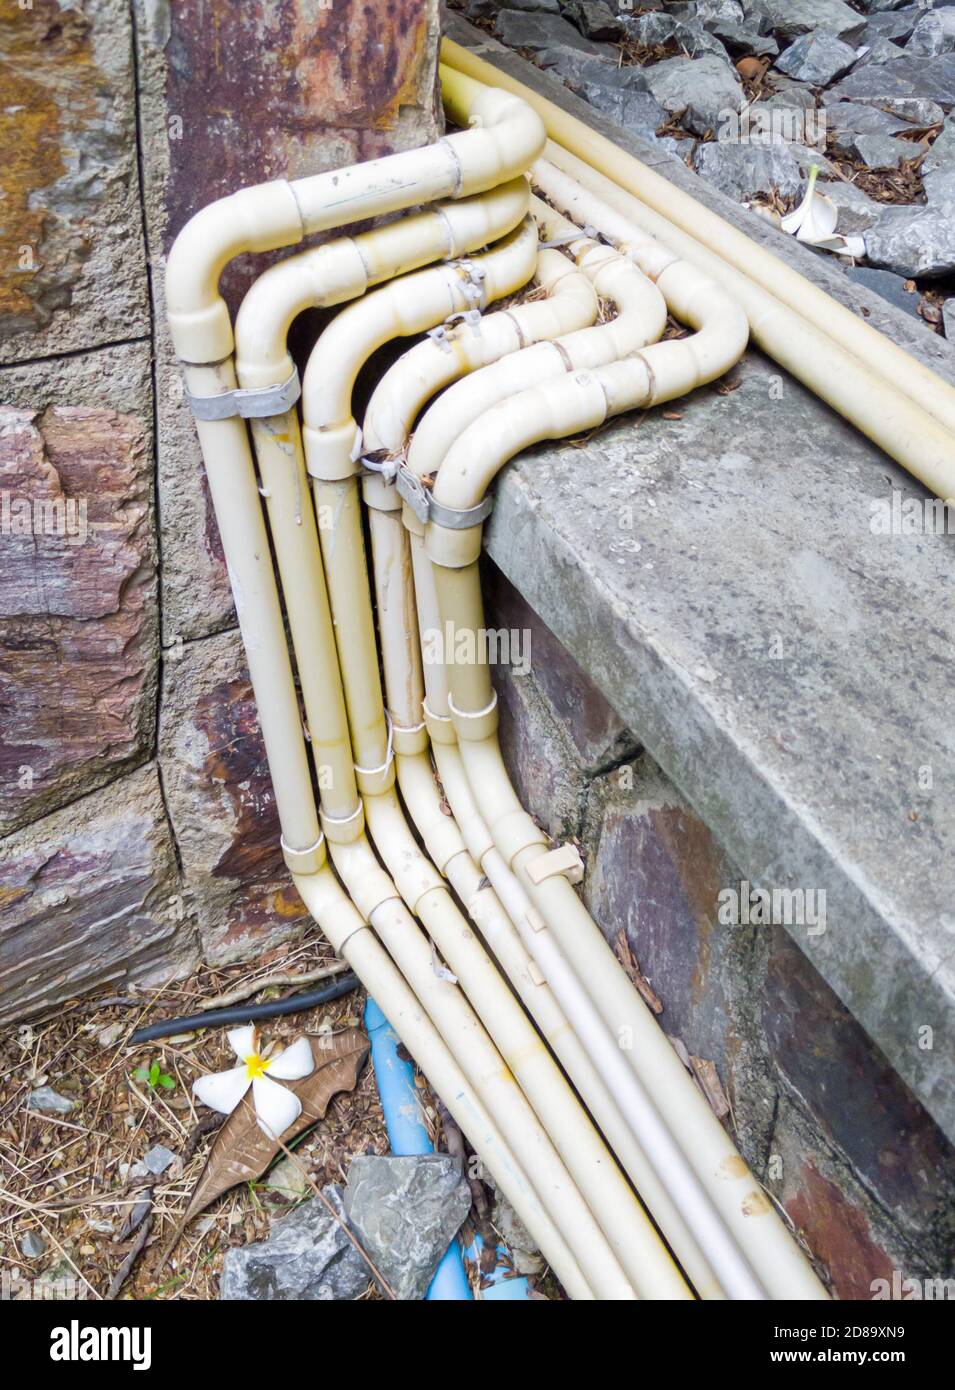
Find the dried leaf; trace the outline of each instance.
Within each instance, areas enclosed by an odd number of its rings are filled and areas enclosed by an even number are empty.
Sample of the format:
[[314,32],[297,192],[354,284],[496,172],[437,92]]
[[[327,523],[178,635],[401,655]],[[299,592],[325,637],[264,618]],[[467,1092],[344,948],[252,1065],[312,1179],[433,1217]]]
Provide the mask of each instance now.
[[663,1011],[664,1005],[642,973],[639,964],[631,949],[624,929],[622,927],[618,932],[614,945],[614,953],[631,982],[654,1014],[659,1016]]
[[717,1118],[721,1119],[730,1112],[730,1105],[723,1089],[714,1062],[691,1055],[689,1060],[692,1072],[701,1088]]
[[[163,1263],[177,1243],[189,1221],[236,1184],[258,1180],[283,1146],[268,1137],[258,1125],[251,1098],[248,1094],[219,1130],[185,1213],[163,1256]],[[323,1117],[331,1100],[339,1091],[354,1089],[369,1049],[368,1039],[359,1028],[333,1035],[309,1038],[316,1068],[309,1076],[297,1081],[283,1083],[297,1095],[302,1105],[302,1113],[293,1125],[280,1137],[284,1146]]]

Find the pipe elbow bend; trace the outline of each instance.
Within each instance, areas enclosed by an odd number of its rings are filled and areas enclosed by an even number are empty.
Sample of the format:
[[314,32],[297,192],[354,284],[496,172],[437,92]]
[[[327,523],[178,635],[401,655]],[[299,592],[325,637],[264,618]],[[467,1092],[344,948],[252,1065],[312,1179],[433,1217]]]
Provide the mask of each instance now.
[[284,179],[243,189],[206,206],[193,216],[177,235],[169,254],[166,270],[167,313],[175,349],[181,360],[198,364],[214,363],[228,356],[233,348],[233,335],[228,310],[219,293],[218,284],[223,269],[235,256],[248,252],[263,252],[299,242],[304,234],[301,217],[292,186]]
[[446,138],[460,166],[461,182],[457,197],[479,192],[526,172],[542,153],[546,142],[546,132],[542,120],[526,102],[500,89],[489,87],[441,64],[442,95],[447,114],[454,123],[462,127],[471,127]]
[[530,191],[526,177],[520,175],[476,198],[456,201],[445,201],[436,205],[437,211],[445,218],[449,231],[450,242],[448,253],[449,258],[462,256],[476,248],[491,242],[511,231],[522,222],[528,211]]
[[484,272],[485,293],[484,298],[486,303],[502,298],[525,285],[532,277],[537,266],[538,250],[537,229],[533,219],[527,216],[522,223],[491,249],[479,262]]
[[235,328],[237,371],[241,386],[249,388],[269,386],[286,380],[294,367],[287,349],[288,333],[295,318],[306,309],[357,297],[367,289],[369,278],[355,239],[344,237],[284,259],[263,272],[246,293],[236,317]]

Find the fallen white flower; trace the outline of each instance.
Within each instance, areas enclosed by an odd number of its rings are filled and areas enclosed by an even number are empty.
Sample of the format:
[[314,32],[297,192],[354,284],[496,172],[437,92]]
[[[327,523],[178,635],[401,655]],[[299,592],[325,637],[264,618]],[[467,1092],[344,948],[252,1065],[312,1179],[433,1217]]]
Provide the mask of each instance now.
[[193,1093],[200,1102],[225,1115],[233,1113],[251,1086],[258,1126],[272,1139],[276,1139],[295,1122],[303,1110],[299,1098],[275,1079],[287,1081],[298,1080],[310,1075],[314,1069],[312,1049],[307,1038],[301,1037],[283,1051],[265,1059],[258,1052],[257,1030],[252,1024],[227,1033],[228,1041],[242,1064],[230,1070],[201,1077],[193,1084]]
[[863,238],[856,236],[847,237],[836,233],[839,209],[831,199],[815,190],[820,167],[812,166],[807,192],[799,206],[781,219],[780,225],[783,231],[795,235],[796,239],[805,243],[840,254],[856,258],[865,255],[865,246]]

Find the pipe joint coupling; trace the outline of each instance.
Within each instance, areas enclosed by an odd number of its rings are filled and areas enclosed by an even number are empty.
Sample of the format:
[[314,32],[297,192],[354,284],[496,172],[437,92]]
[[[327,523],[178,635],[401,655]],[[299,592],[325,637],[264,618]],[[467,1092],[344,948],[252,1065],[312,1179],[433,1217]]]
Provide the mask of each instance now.
[[457,745],[457,736],[455,732],[453,720],[450,715],[438,715],[432,712],[425,701],[423,707],[427,732],[432,743],[453,747]]
[[291,848],[282,836],[280,842],[284,860],[287,867],[293,874],[308,875],[317,873],[326,864],[325,836],[321,832],[319,837],[313,845],[299,850]]
[[428,730],[426,720],[414,726],[403,726],[392,724],[394,753],[399,756],[417,756],[427,751],[429,745]]
[[355,767],[357,788],[362,796],[375,796],[385,793],[393,787],[395,780],[395,772],[393,760],[390,756],[389,761],[380,768],[370,771]]
[[320,810],[320,819],[326,841],[331,844],[346,845],[356,842],[363,836],[365,829],[364,810],[360,800],[355,810],[345,817],[334,817]]
[[533,846],[548,847],[548,839],[526,811],[518,809],[506,813],[495,821],[491,828],[495,843],[510,868],[514,868],[516,858],[523,851]]
[[456,707],[451,696],[447,698],[457,739],[462,742],[483,742],[493,737],[497,730],[499,720],[497,695],[495,691],[489,704],[482,710],[473,713],[460,710]]
[[362,796],[372,796],[379,795],[389,790],[394,784],[395,779],[394,758],[394,727],[390,716],[386,710],[385,719],[387,730],[387,744],[385,758],[381,765],[373,768],[366,768],[354,763],[357,786]]
[[360,472],[361,439],[360,432],[353,419],[341,423],[317,427],[306,424],[302,430],[307,470],[311,477],[324,481],[340,481],[354,476]]

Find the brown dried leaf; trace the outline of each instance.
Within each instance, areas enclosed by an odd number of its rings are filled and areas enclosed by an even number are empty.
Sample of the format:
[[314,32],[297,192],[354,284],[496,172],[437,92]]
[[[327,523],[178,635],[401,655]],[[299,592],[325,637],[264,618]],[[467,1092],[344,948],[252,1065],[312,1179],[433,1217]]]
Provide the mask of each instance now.
[[221,1195],[239,1183],[254,1181],[260,1177],[284,1145],[288,1146],[295,1137],[322,1119],[332,1098],[339,1092],[354,1089],[369,1049],[368,1039],[361,1029],[352,1029],[335,1035],[309,1038],[316,1067],[311,1075],[298,1081],[282,1082],[300,1098],[303,1110],[297,1121],[281,1136],[282,1144],[270,1139],[258,1125],[249,1093],[227,1119],[217,1134],[186,1211],[163,1257],[163,1263],[181,1236],[187,1224]]
[[721,1119],[730,1112],[730,1105],[723,1089],[714,1062],[690,1055],[690,1067],[695,1077],[717,1118]]
[[631,949],[624,929],[620,928],[613,946],[615,955],[631,982],[654,1014],[659,1015],[664,1011],[664,1005],[642,973],[639,964]]

